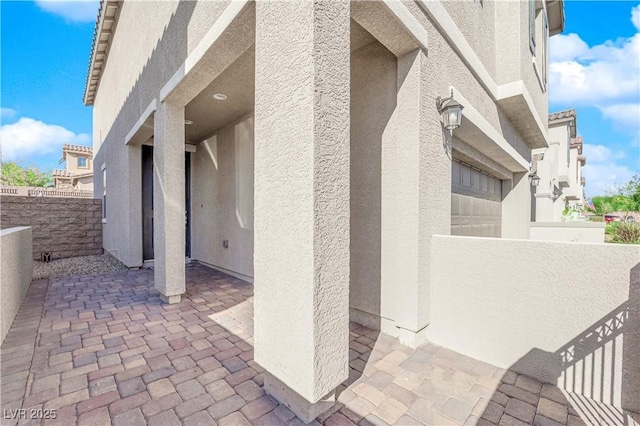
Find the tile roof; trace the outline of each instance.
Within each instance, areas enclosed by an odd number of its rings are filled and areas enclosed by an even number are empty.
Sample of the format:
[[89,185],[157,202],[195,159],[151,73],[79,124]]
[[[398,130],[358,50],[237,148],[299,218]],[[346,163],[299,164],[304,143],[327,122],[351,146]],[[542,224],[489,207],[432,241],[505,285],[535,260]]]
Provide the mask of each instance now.
[[92,147],[87,146],[64,144],[63,147],[63,152],[66,151],[84,152],[91,153],[93,152]]
[[537,153],[539,154],[534,154],[532,157],[531,174],[536,174],[537,172],[537,170],[538,162],[543,160],[544,156],[544,153]]
[[570,110],[566,110],[553,113],[549,114],[548,119],[549,121],[553,121],[563,119],[574,117],[575,119],[576,115],[576,110],[574,109],[568,109]]
[[83,99],[85,105],[93,105],[97,90],[107,58],[111,41],[117,24],[118,10],[122,0],[100,0],[98,14],[96,20],[85,87]]
[[580,136],[576,136],[578,137],[572,138],[570,140],[570,149],[578,149],[578,154],[581,155],[583,150],[583,138]]
[[52,172],[52,177],[65,178],[80,178],[90,176],[92,176],[94,172],[73,173],[66,170],[56,169]]
[[52,176],[57,177],[71,177],[75,175],[65,170],[58,169],[54,169],[52,173]]

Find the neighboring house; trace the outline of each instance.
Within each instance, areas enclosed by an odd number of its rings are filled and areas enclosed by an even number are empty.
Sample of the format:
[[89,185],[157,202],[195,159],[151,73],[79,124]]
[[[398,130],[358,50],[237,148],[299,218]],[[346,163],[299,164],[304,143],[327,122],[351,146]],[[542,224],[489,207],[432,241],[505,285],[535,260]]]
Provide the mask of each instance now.
[[60,163],[65,162],[65,170],[55,169],[52,174],[54,179],[55,188],[62,189],[73,189],[78,190],[93,191],[93,151],[91,147],[66,144],[63,147],[63,155]]
[[586,200],[585,195],[586,178],[582,175],[582,167],[586,165],[586,156],[583,155],[583,140],[582,136],[578,136],[570,140],[570,164],[569,168],[570,172],[570,184],[568,189],[564,191],[568,206],[572,209],[583,212]]
[[535,189],[535,203],[532,221],[539,222],[558,222],[563,220],[563,213],[568,208],[582,211],[585,201],[584,192],[585,180],[582,175],[582,168],[586,163],[586,157],[582,154],[583,144],[583,138],[577,135],[577,117],[574,109],[549,114],[549,147],[533,150],[534,163],[533,167],[540,180],[538,185]]
[[[265,389],[306,420],[322,409],[348,372],[348,319],[375,327],[414,347],[424,342],[430,318],[431,235],[465,235],[528,239],[531,208],[530,169],[533,149],[547,149],[548,37],[563,31],[563,1],[383,2],[138,2],[101,1],[84,101],[93,107],[95,161],[102,172],[96,175],[94,193],[104,201],[103,247],[131,268],[153,260],[155,285],[167,303],[178,302],[185,291],[185,257],[255,283],[255,360],[266,369]],[[437,99],[451,96],[464,107],[461,125],[450,132],[444,129]]]

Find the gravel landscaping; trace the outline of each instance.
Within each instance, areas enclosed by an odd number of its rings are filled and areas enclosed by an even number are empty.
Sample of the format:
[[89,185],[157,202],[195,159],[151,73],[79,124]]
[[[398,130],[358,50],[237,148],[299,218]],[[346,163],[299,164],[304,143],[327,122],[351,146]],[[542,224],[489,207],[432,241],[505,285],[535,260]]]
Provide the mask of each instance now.
[[60,259],[45,263],[38,261],[33,261],[33,279],[55,278],[77,276],[81,276],[115,272],[129,270],[125,265],[108,253],[101,255],[95,255]]

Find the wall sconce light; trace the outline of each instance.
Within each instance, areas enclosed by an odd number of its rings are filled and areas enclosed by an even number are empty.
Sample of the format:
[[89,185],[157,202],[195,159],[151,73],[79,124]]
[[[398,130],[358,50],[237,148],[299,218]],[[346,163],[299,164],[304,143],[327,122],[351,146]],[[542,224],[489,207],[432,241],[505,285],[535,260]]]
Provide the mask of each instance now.
[[540,181],[540,177],[535,173],[531,173],[530,175],[529,173],[529,178],[531,186],[536,187],[539,185]]
[[461,126],[461,121],[462,111],[464,107],[454,99],[452,89],[449,97],[442,100],[439,96],[436,100],[437,107],[441,117],[441,121],[445,129],[450,131],[452,135],[453,130]]

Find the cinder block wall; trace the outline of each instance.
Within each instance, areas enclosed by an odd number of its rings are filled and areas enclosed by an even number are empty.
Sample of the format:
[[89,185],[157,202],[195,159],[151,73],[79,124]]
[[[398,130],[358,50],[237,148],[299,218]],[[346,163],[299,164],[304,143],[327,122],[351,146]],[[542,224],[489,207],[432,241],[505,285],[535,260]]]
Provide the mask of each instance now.
[[33,259],[39,260],[42,252],[51,252],[52,259],[101,254],[102,246],[101,200],[96,199],[0,196],[0,229],[22,226],[31,226],[33,231]]

